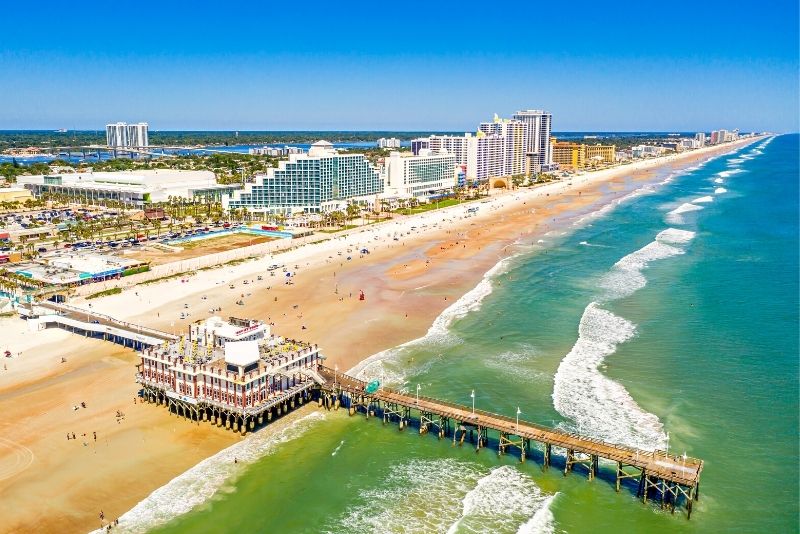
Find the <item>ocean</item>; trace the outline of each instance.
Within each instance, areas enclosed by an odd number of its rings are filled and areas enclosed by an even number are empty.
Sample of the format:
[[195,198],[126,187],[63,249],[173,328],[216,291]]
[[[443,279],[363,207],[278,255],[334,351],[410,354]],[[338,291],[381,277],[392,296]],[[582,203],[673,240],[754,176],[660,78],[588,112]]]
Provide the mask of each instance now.
[[352,371],[422,394],[470,405],[474,390],[476,407],[528,420],[646,449],[664,449],[705,459],[700,499],[689,522],[682,511],[672,514],[637,501],[633,487],[614,492],[613,467],[602,463],[600,476],[591,482],[581,471],[563,477],[560,457],[548,472],[533,460],[521,465],[517,457],[442,441],[341,411],[282,419],[274,436],[256,433],[165,485],[122,518],[122,531],[178,533],[219,532],[611,532],[798,532],[798,135],[770,138],[680,172],[664,173],[656,184],[630,192],[624,200],[575,221],[569,229],[517,244],[477,287],[443,313],[423,338],[376,355]]

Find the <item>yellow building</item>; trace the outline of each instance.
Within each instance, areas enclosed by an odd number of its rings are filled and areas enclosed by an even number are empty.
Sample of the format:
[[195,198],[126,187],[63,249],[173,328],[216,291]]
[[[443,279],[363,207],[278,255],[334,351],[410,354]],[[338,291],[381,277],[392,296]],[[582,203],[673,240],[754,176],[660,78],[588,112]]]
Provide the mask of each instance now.
[[0,188],[0,202],[18,202],[23,203],[27,200],[34,199],[30,191],[26,189],[17,187],[12,187],[10,188]]
[[585,159],[589,164],[594,164],[602,162],[605,163],[612,163],[615,161],[616,145],[601,145],[584,145]]
[[561,169],[579,169],[585,167],[585,157],[584,146],[573,143],[565,142],[556,142],[554,138],[552,145],[552,155],[553,163],[557,163]]
[[559,168],[578,170],[586,167],[595,166],[601,163],[613,163],[615,159],[615,155],[616,149],[615,145],[589,145],[566,142],[558,142],[555,138],[551,138],[551,142],[553,157],[553,162],[559,164]]

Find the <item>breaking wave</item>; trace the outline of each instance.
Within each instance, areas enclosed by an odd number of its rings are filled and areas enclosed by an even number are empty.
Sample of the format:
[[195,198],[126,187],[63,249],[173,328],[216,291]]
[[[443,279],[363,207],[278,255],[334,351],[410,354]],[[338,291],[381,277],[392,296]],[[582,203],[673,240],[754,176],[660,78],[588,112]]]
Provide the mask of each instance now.
[[735,169],[731,169],[726,171],[722,171],[716,174],[721,178],[727,178],[736,174],[742,173],[747,171],[737,168]]
[[537,518],[537,528],[529,532],[549,533],[553,531],[553,519],[548,510],[553,496],[544,494],[530,476],[511,466],[504,466],[487,471],[484,467],[473,463],[448,458],[435,460],[419,459],[407,461],[394,465],[378,487],[363,490],[353,499],[357,502],[324,529],[329,532],[413,533],[446,532],[513,532]]
[[666,221],[670,224],[684,224],[685,220],[683,216],[684,213],[701,210],[704,208],[696,204],[690,203],[683,203],[677,208],[669,212],[666,217]]
[[[233,482],[237,476],[241,474],[247,465],[275,451],[280,445],[300,437],[327,416],[322,412],[313,412],[299,419],[286,418],[276,421],[272,426],[277,428],[252,433],[245,439],[200,462],[153,492],[129,511],[119,518],[119,525],[114,527],[114,531],[133,534],[144,533],[164,524],[206,502],[218,492]],[[95,532],[99,534],[106,531],[102,529]]]
[[651,262],[682,254],[684,250],[675,245],[688,243],[696,234],[690,231],[669,228],[659,233],[653,241],[640,249],[620,259],[600,281],[600,285],[606,292],[605,299],[610,300],[623,298],[629,296],[646,285],[647,280],[642,272]]
[[[632,338],[636,332],[634,324],[600,307],[600,302],[594,301],[585,308],[578,330],[578,340],[560,364],[555,376],[552,396],[555,409],[563,416],[572,420],[577,431],[607,441],[652,450],[663,448],[666,442],[663,426],[658,417],[641,409],[624,387],[604,375],[599,369],[606,357],[616,352],[617,346]],[[669,227],[659,233],[652,242],[619,260],[600,281],[600,286],[605,292],[599,301],[611,301],[630,296],[648,283],[643,272],[652,262],[683,254],[685,245],[695,237],[694,232]]]
[[715,195],[716,194],[720,194],[728,192],[726,191],[728,190],[722,187],[719,187],[714,190]]
[[552,397],[555,409],[562,415],[572,420],[577,431],[610,442],[651,450],[663,448],[667,439],[662,424],[656,415],[643,411],[623,386],[605,376],[599,369],[606,357],[614,353],[618,345],[632,338],[635,334],[635,326],[627,320],[599,307],[598,303],[592,302],[586,308],[579,324],[579,337],[572,349],[562,361],[556,373]]
[[703,196],[693,200],[693,203],[708,203],[713,202],[713,197],[711,196]]

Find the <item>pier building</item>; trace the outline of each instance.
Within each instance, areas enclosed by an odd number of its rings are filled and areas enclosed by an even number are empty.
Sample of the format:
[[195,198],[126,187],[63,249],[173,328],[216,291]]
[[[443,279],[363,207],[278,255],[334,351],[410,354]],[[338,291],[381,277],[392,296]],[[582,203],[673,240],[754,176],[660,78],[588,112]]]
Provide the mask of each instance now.
[[137,366],[137,381],[142,385],[144,398],[149,401],[167,405],[171,411],[195,421],[209,421],[243,433],[291,409],[309,399],[312,390],[318,382],[317,368],[321,355],[316,345],[271,334],[267,325],[259,321],[231,318],[227,321],[214,317],[191,326],[188,337],[143,348],[140,353],[141,362]]

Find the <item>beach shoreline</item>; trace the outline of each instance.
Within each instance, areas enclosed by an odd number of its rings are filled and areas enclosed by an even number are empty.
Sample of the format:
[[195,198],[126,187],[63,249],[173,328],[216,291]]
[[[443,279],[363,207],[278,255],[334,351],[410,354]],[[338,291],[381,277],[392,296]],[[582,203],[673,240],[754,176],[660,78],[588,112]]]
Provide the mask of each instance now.
[[[320,343],[330,363],[347,370],[374,354],[424,336],[442,312],[474,288],[491,268],[510,255],[515,242],[544,247],[577,221],[654,181],[656,177],[760,139],[755,139],[639,165],[633,164],[532,188],[504,192],[486,201],[416,215],[349,232],[328,241],[278,255],[160,283],[128,289],[117,295],[75,304],[155,328],[181,333],[189,322],[207,317],[209,307],[222,306],[221,316],[257,317],[275,323],[275,333]],[[0,407],[10,414],[5,423],[15,431],[3,433],[32,455],[31,463],[23,470],[24,458],[15,465],[16,472],[2,470],[8,455],[0,456],[0,498],[14,505],[5,528],[42,531],[89,530],[98,527],[97,515],[102,508],[108,519],[120,516],[152,491],[201,460],[242,438],[209,425],[193,425],[168,415],[166,410],[132,403],[137,387],[133,380],[135,353],[97,340],[80,339],[58,331],[42,347],[30,342],[35,334],[16,333],[3,341],[21,354],[0,384]],[[92,451],[92,443],[66,441],[64,434],[77,425],[95,426],[108,440],[102,460],[82,453]],[[292,286],[278,276],[255,280],[271,262],[285,263],[294,274]],[[70,392],[78,391],[89,407],[101,406],[93,417],[87,409],[72,410]],[[67,354],[66,368],[56,370],[58,353]],[[124,406],[125,417],[121,423],[112,414]],[[477,215],[465,216],[468,206],[480,206]],[[185,309],[191,314],[184,322],[177,318]],[[41,425],[47,425],[47,435],[36,435]],[[367,298],[360,302],[356,296],[363,290]],[[73,414],[84,420],[63,421]],[[41,513],[47,496],[53,499]],[[81,485],[72,479],[83,474]]]

